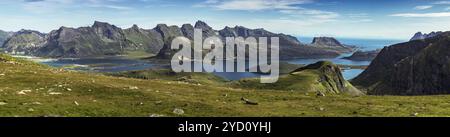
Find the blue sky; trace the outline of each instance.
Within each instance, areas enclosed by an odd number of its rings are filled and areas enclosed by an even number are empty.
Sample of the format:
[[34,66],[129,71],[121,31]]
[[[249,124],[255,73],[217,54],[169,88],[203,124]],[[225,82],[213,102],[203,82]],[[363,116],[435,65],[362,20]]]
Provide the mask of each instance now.
[[383,39],[408,39],[417,31],[425,32],[450,30],[450,1],[440,0],[190,0],[67,0],[1,0],[0,5],[0,30],[15,31],[25,28],[48,32],[61,26],[71,27],[90,26],[95,20],[109,22],[123,28],[127,28],[134,24],[144,28],[152,28],[159,23],[164,23],[172,25],[180,25],[186,23],[193,23],[197,20],[203,20],[216,29],[221,29],[226,26],[240,25],[252,28],[264,28],[270,31],[298,36],[325,36]]

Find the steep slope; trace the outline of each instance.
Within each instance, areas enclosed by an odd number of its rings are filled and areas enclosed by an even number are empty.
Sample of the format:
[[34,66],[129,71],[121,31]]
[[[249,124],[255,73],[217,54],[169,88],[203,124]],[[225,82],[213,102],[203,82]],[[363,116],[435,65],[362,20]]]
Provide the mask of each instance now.
[[130,28],[124,30],[124,32],[126,39],[129,44],[131,44],[128,48],[128,50],[133,51],[145,51],[149,53],[156,54],[161,50],[164,44],[161,34],[157,32],[154,30],[145,30],[140,28],[136,25],[134,25]]
[[0,49],[2,47],[4,42],[11,36],[12,36],[12,33],[11,32],[7,32],[0,30]]
[[181,30],[178,26],[168,26],[165,24],[158,24],[153,30],[157,32],[162,35],[162,39],[164,42],[164,44],[160,51],[158,53],[156,57],[158,58],[165,59],[171,59],[173,54],[176,54],[174,53],[178,50],[172,50],[171,47],[171,43],[173,39],[179,36],[183,36],[183,32]]
[[363,95],[364,93],[355,88],[347,81],[343,78],[340,67],[330,62],[325,61],[321,61],[295,70],[289,74],[280,76],[279,80],[275,83],[271,84],[260,84],[258,79],[248,79],[240,80],[238,83],[239,86],[250,88],[265,89],[271,89],[292,91],[307,92],[311,92],[325,94],[342,94],[359,95]]
[[355,85],[366,88],[369,94],[380,94],[409,95],[420,95],[443,94],[449,94],[450,92],[450,66],[450,47],[450,32],[446,32],[434,37],[422,40],[416,40],[387,47],[383,49],[366,70],[352,81]]

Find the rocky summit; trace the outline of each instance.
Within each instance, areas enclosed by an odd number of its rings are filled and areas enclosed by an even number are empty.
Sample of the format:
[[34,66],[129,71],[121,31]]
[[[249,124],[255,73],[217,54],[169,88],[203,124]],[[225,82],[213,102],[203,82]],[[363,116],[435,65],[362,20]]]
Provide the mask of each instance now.
[[416,40],[404,43],[397,44],[384,48],[364,72],[353,80],[352,83],[357,86],[367,89],[369,94],[384,95],[422,95],[445,94],[450,94],[450,47],[450,32],[445,32],[443,33],[431,38],[420,40]]
[[420,40],[430,38],[438,35],[444,32],[438,31],[436,32],[432,32],[427,34],[427,33],[418,32],[409,40],[411,41],[416,40]]
[[225,37],[278,37],[280,46],[280,59],[305,58],[324,58],[337,57],[343,52],[351,50],[333,38],[321,38],[314,42],[316,46],[308,46],[302,43],[296,38],[290,35],[273,33],[261,28],[259,29],[250,29],[242,26],[226,27],[221,30],[215,30],[203,21],[197,21],[194,25],[188,24],[184,24],[181,28],[177,26],[169,26],[165,24],[158,24],[155,28],[148,30],[140,28],[134,24],[131,28],[123,29],[105,22],[95,21],[92,26],[75,28],[63,27],[45,34],[35,31],[23,30],[16,33],[5,41],[3,48],[6,52],[15,54],[18,53],[35,56],[48,57],[86,57],[110,55],[126,55],[135,52],[142,52],[146,53],[150,56],[154,55],[155,57],[163,59],[170,59],[176,51],[170,49],[171,43],[174,37],[183,36],[193,41],[194,28],[202,29],[203,39],[211,36],[215,36],[224,40]]
[[314,37],[312,42],[310,45],[314,47],[319,47],[325,49],[341,52],[339,53],[348,53],[353,51],[353,49],[351,46],[345,45],[341,43],[336,39],[332,37]]

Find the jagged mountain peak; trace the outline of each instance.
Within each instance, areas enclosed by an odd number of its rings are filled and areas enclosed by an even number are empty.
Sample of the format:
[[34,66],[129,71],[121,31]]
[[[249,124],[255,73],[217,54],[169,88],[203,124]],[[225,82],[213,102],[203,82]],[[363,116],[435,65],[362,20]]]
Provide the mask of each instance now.
[[138,25],[134,24],[133,24],[131,28],[135,30],[139,30],[140,28]]
[[325,46],[343,46],[339,41],[332,37],[314,37],[312,43],[311,43],[312,45]]
[[36,35],[44,36],[45,34],[35,30],[22,29],[17,32],[13,34],[15,35],[28,34],[38,34]]
[[115,26],[110,24],[106,22],[96,21],[93,22],[95,23],[91,26],[94,28],[99,27],[103,27],[114,26],[115,28]]
[[444,33],[441,31],[433,31],[427,34],[428,33],[423,33],[419,31],[420,32],[415,33],[414,36],[409,40],[411,41],[416,40],[420,40],[430,38],[438,35]]
[[200,21],[200,20],[196,22],[194,26],[195,28],[208,29],[212,29],[212,27],[211,27],[206,23],[202,21]]

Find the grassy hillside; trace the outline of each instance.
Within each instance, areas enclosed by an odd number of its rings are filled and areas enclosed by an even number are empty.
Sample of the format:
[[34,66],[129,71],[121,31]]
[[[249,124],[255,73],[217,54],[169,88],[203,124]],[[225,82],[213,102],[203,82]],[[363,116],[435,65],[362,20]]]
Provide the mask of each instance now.
[[[9,57],[4,55],[0,55],[0,116],[145,116],[266,116],[410,116],[414,115],[421,116],[449,116],[450,96],[415,96],[411,97],[397,96],[362,96],[334,95],[318,96],[301,92],[295,92],[278,90],[229,88],[225,86],[205,84],[199,84],[167,79],[151,79],[147,80],[107,76],[98,74],[65,71]],[[259,104],[257,105],[249,105],[241,101],[242,96]],[[173,114],[174,109],[182,109],[184,114]]]

